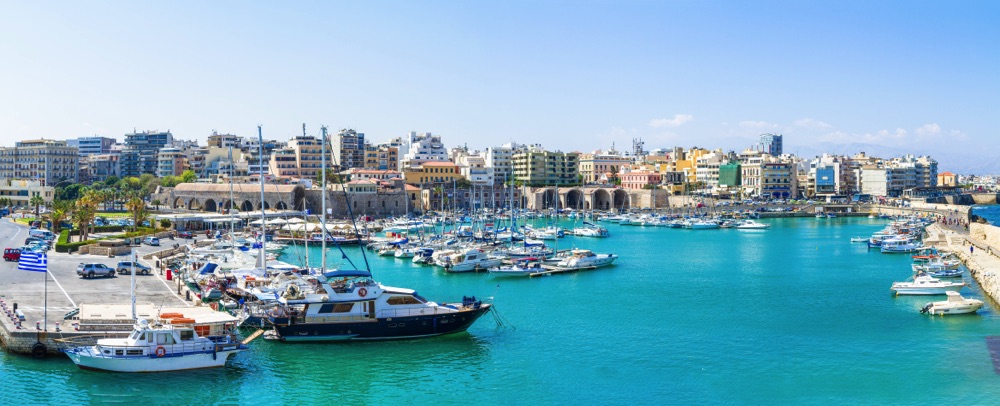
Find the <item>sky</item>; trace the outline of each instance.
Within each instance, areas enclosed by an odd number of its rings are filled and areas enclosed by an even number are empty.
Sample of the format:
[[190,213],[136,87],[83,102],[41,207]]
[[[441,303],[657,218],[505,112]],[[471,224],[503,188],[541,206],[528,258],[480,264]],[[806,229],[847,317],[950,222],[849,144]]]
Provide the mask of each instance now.
[[634,137],[644,140],[646,149],[695,146],[739,151],[754,144],[762,132],[784,134],[785,151],[808,157],[822,153],[929,154],[939,160],[941,172],[1000,173],[1000,120],[1000,3],[923,1],[452,1],[260,2],[242,1],[100,2],[30,2],[0,0],[0,145],[11,146],[20,139],[64,139],[95,135],[119,138],[134,130],[170,130],[177,138],[204,140],[214,131],[253,137],[261,124],[265,138],[283,140],[301,133],[318,134],[320,126],[357,129],[376,143],[414,131],[440,134],[448,146],[466,144],[475,150],[508,142],[541,143],[545,148],[585,152],[612,147],[627,149]]

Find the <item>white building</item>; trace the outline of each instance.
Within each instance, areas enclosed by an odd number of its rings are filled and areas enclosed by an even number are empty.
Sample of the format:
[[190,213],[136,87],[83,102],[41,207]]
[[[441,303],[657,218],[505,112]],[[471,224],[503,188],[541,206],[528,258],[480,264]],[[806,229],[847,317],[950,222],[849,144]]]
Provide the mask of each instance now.
[[435,136],[428,132],[422,133],[410,132],[404,142],[405,148],[401,148],[399,152],[401,157],[400,162],[400,169],[415,169],[420,167],[424,162],[448,162],[448,151],[444,146],[440,136]]

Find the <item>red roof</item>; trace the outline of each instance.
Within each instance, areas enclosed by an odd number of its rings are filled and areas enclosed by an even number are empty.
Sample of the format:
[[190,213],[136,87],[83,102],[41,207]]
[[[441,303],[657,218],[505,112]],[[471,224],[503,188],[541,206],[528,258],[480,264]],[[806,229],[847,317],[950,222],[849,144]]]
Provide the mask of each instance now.
[[451,162],[445,162],[433,161],[431,162],[425,162],[421,165],[424,166],[453,166],[457,166],[455,163]]
[[944,172],[939,174],[941,176],[955,176],[955,174],[950,172]]

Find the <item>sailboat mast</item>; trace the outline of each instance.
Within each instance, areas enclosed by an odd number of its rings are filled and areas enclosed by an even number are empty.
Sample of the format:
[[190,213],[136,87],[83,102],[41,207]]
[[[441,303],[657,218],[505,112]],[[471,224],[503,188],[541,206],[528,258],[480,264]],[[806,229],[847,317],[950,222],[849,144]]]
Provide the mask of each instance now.
[[230,201],[228,210],[230,219],[230,242],[232,254],[235,258],[235,237],[234,239],[235,222],[233,214],[234,197],[233,182],[233,169],[234,165],[232,151],[232,145],[230,145],[228,150],[229,170],[229,177]]
[[264,208],[265,201],[264,180],[265,172],[263,168],[264,153],[262,133],[262,126],[258,124],[258,131],[259,153],[258,164],[260,185],[261,211],[261,235],[259,256],[261,267],[266,273],[266,253],[265,249],[266,239],[266,218]]
[[321,186],[322,190],[321,197],[321,225],[322,231],[321,254],[321,268],[322,272],[326,272],[327,266],[326,264],[327,260],[326,243],[327,237],[326,214],[327,210],[326,203],[327,187],[326,182],[327,178],[326,167],[326,160],[327,128],[324,126],[321,127]]

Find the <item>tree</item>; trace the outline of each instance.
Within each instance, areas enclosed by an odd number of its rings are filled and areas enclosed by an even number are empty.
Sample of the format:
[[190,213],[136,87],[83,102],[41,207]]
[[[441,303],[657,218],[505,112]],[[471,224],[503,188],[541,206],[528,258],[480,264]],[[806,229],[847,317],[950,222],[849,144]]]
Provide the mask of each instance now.
[[611,177],[609,180],[612,184],[619,185],[621,184],[621,181],[619,177],[619,170],[618,166],[614,165],[611,165],[610,168]]
[[[331,184],[338,184],[342,182],[342,176],[333,169],[327,167],[326,172],[326,184],[330,185]],[[323,176],[322,171],[317,173],[316,182],[322,182]]]
[[33,205],[35,208],[35,219],[39,218],[39,207],[44,204],[45,204],[45,200],[39,195],[34,195],[36,196],[31,197],[29,201],[29,205]]
[[186,170],[180,175],[181,183],[192,183],[196,181],[197,180],[197,176],[194,172],[193,170]]
[[89,228],[92,224],[97,210],[98,200],[96,200],[97,195],[96,191],[88,190],[82,197],[75,202],[72,213],[70,217],[80,234],[80,241],[85,241],[89,234]]
[[161,201],[158,199],[154,199],[151,203],[155,206],[155,210],[159,211],[159,205],[161,205]]
[[160,185],[164,187],[175,187],[176,185],[180,183],[180,178],[179,178],[175,176],[165,176],[158,181],[160,181]]
[[84,187],[83,185],[75,183],[59,187],[57,187],[55,191],[55,198],[59,200],[72,201],[78,199],[80,195],[81,191]]
[[455,187],[458,188],[463,189],[467,189],[471,187],[472,185],[471,181],[465,178],[460,178],[455,181]]
[[49,220],[52,223],[51,230],[54,234],[59,234],[61,223],[68,218],[72,207],[72,202],[64,200],[55,200],[52,204],[52,210],[47,216]]
[[149,216],[149,212],[142,198],[138,196],[134,196],[126,202],[125,205],[130,214],[132,219],[134,222],[134,227],[139,227],[143,221],[145,221]]

